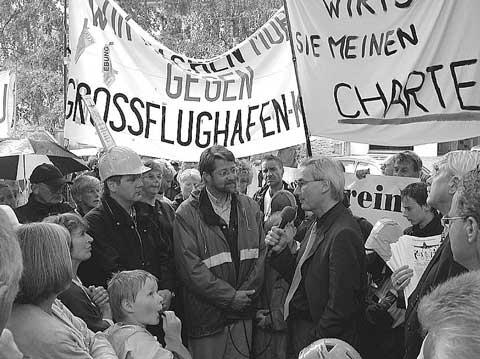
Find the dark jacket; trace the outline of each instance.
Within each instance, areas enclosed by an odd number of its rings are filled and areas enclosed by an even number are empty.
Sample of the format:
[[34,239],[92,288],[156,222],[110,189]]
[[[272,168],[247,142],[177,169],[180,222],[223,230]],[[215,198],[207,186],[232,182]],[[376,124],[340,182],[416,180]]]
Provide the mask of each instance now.
[[256,203],[250,198],[242,194],[232,194],[232,207],[236,205],[236,251],[231,249],[232,244],[225,235],[226,224],[218,225],[220,218],[215,214],[205,189],[194,191],[188,199],[183,202],[177,210],[174,228],[174,254],[179,276],[184,286],[186,323],[190,337],[208,336],[220,332],[232,320],[253,316],[253,306],[251,312],[234,312],[230,304],[237,290],[254,290],[258,296],[262,288],[264,275],[265,247],[261,213]]
[[184,194],[180,193],[176,195],[173,200],[172,207],[176,210],[184,200],[183,195]]
[[432,220],[423,228],[420,228],[419,225],[414,225],[409,227],[404,230],[404,234],[417,237],[428,237],[438,235],[443,233],[443,227],[441,221],[441,215],[436,214]]
[[427,267],[415,289],[408,299],[408,305],[405,316],[405,359],[416,359],[420,351],[423,339],[417,313],[418,305],[422,297],[429,293],[433,288],[451,278],[467,271],[463,266],[454,261],[451,249],[449,237],[447,236],[438,249]]
[[134,206],[136,214],[136,221],[113,199],[109,196],[104,196],[98,206],[90,211],[85,217],[89,228],[88,232],[94,240],[92,244],[92,257],[79,266],[79,275],[83,283],[87,286],[91,285],[104,286],[111,277],[113,273],[124,270],[143,269],[156,276],[159,281],[159,288],[172,290],[174,285],[174,274],[171,270],[169,254],[165,247],[166,238],[162,238],[162,233],[144,210],[144,204],[137,202]]
[[41,221],[45,218],[52,215],[60,214],[74,211],[73,207],[66,203],[65,202],[51,205],[44,204],[37,201],[33,192],[29,197],[28,202],[24,205],[14,209],[16,215],[20,223],[24,224],[26,223],[37,222]]
[[82,288],[72,281],[71,287],[65,291],[61,293],[58,297],[67,308],[76,316],[84,320],[88,328],[94,332],[103,331],[111,325],[107,321],[103,320],[103,316],[101,311],[92,301]]
[[[253,196],[254,201],[259,205],[261,211],[265,216],[264,200],[266,193],[271,187],[267,184],[266,184],[256,192]],[[297,205],[297,213],[296,218],[294,222],[295,227],[299,226],[305,217],[305,214],[301,207],[299,200],[296,195],[295,198]],[[282,181],[283,185],[283,189],[293,193],[293,189],[284,181]]]
[[[365,254],[361,231],[357,222],[353,217],[351,213],[342,203],[338,203],[320,219],[317,228],[316,238],[306,259],[301,268],[302,278],[297,293],[303,289],[308,304],[309,318],[315,325],[307,341],[311,343],[315,340],[323,338],[338,338],[358,347],[359,327],[363,314],[367,283]],[[307,231],[297,255],[292,255],[288,248],[279,254],[272,257],[272,264],[290,283],[297,264],[305,250],[312,228]],[[294,312],[290,305],[290,315]]]

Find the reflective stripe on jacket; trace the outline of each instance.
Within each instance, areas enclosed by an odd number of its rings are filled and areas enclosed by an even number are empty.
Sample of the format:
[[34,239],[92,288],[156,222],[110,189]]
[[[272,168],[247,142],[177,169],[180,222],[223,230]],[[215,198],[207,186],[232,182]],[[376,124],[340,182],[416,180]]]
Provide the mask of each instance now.
[[236,194],[238,229],[238,246],[240,262],[237,274],[228,243],[219,225],[210,225],[211,221],[206,217],[200,205],[201,192],[196,191],[181,204],[177,211],[174,227],[174,253],[179,277],[185,288],[185,321],[190,336],[195,337],[207,336],[221,331],[229,321],[235,318],[245,318],[250,316],[250,312],[235,312],[231,309],[230,304],[237,290],[249,290],[254,289],[256,294],[260,293],[263,282],[265,253],[264,236],[262,225],[262,215],[257,204],[250,198],[241,194]]

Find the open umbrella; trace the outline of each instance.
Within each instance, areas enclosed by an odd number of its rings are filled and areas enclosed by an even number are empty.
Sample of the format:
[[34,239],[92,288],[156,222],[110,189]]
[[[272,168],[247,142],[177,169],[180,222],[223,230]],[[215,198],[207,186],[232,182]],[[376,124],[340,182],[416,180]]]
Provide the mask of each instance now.
[[46,139],[41,139],[26,138],[22,139],[10,139],[0,140],[0,178],[16,180],[28,179],[31,173],[35,167],[43,163],[51,163],[58,167],[61,172],[65,175],[74,172],[88,170],[88,168],[85,164],[84,161],[71,152],[54,142]]

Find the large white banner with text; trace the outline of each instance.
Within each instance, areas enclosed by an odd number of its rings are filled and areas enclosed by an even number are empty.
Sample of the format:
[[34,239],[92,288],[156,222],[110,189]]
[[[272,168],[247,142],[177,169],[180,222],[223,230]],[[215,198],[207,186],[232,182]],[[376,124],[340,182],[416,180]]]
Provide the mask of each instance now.
[[480,48],[479,44],[480,24],[480,0],[286,0],[298,66],[300,88],[302,93],[307,123],[311,134],[342,140],[392,146],[411,145],[460,139],[480,135]]
[[380,176],[368,175],[362,179],[356,178],[354,174],[346,173],[345,178],[347,185],[346,187],[350,194],[350,209],[354,215],[366,218],[374,225],[377,221],[383,218],[389,218],[396,222],[404,229],[412,225],[403,215],[403,211],[400,192],[410,183],[419,182],[420,180],[416,178],[399,177],[391,176]]
[[101,115],[117,144],[128,146],[142,155],[186,161],[198,161],[201,151],[214,144],[226,145],[239,157],[275,150],[305,142],[304,130],[284,11],[280,10],[260,29],[235,48],[217,57],[207,60],[192,59],[173,52],[161,44],[140,28],[115,2],[108,0],[72,0],[69,7],[71,59],[70,58],[65,130],[65,138],[81,143],[100,146],[93,124],[86,120],[85,111],[81,103],[81,94],[91,94]]

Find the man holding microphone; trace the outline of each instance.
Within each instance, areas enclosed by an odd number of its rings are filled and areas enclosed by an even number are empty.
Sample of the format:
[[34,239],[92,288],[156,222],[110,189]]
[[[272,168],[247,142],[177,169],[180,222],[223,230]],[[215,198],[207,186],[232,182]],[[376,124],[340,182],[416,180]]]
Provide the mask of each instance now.
[[340,164],[335,160],[324,156],[317,159],[309,159],[301,165],[297,178],[297,193],[303,210],[313,212],[316,218],[298,249],[293,243],[293,230],[275,227],[267,234],[265,241],[272,251],[272,266],[281,273],[290,284],[284,308],[284,313],[288,325],[290,358],[297,358],[300,351],[314,341],[323,338],[336,338],[346,341],[358,349],[359,345],[359,332],[367,285],[365,255],[360,227],[352,215],[342,203],[344,187],[344,174]]

